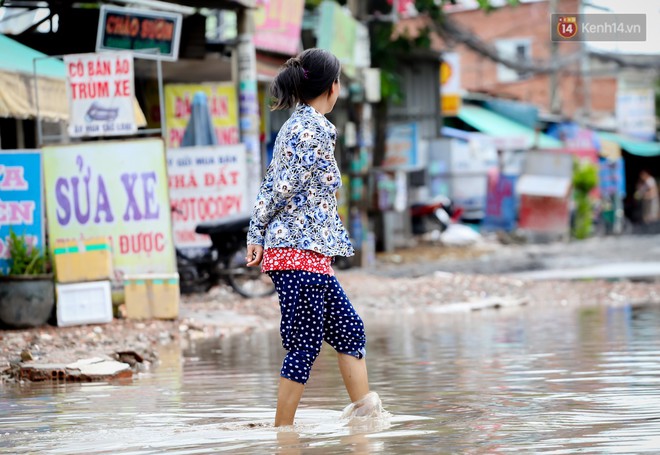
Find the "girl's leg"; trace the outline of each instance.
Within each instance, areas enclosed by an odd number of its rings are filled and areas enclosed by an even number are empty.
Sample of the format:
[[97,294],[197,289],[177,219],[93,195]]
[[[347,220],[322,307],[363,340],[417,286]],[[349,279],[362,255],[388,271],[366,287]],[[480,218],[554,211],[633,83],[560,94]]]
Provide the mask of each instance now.
[[275,426],[293,425],[296,411],[313,364],[320,352],[323,339],[323,304],[327,286],[327,278],[323,275],[302,271],[270,272],[270,274],[279,296],[281,312],[280,332],[283,347],[288,351],[282,365],[275,422]]
[[304,390],[304,384],[299,383],[283,377],[280,377],[278,393],[277,408],[275,418],[275,427],[284,426],[290,426],[294,424],[294,419],[297,408]]
[[369,389],[366,362],[364,358],[366,339],[363,322],[353,307],[338,281],[334,276],[329,279],[328,291],[325,297],[324,332],[324,338],[338,353],[339,368],[348,393],[352,402],[356,402],[369,393]]
[[339,368],[345,385],[350,398],[352,402],[356,402],[365,396],[369,391],[368,377],[367,372],[366,361],[364,357],[359,359],[351,355],[339,353],[338,358]]

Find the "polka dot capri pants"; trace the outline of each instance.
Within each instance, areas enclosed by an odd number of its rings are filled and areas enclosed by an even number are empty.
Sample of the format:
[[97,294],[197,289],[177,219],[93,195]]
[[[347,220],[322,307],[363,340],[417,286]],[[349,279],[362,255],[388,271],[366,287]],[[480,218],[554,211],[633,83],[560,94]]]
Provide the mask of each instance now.
[[348,299],[335,276],[295,270],[293,271],[274,271],[268,272],[275,285],[279,298],[281,313],[280,332],[283,346],[288,352],[283,362],[280,376],[302,384],[307,382],[313,363],[319,354],[324,340],[338,352],[361,359],[365,354],[366,339],[363,322]]

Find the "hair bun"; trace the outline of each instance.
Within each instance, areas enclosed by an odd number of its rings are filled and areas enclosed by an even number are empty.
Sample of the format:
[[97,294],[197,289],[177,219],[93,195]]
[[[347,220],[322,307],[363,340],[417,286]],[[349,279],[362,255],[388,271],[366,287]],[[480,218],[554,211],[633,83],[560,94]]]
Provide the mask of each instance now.
[[302,68],[302,64],[301,60],[297,57],[292,57],[287,60],[284,65],[287,68]]

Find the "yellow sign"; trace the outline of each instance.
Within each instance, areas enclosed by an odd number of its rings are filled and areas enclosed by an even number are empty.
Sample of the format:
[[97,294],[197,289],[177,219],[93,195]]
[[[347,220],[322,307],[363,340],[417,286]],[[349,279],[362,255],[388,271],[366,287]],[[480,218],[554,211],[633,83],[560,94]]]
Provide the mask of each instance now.
[[441,85],[445,85],[451,76],[452,72],[451,66],[445,61],[444,60],[441,64],[440,71],[440,81]]
[[238,123],[238,107],[236,89],[233,83],[220,83],[216,84],[169,84],[165,86],[164,94],[165,98],[165,114],[167,133],[167,148],[179,148],[190,117],[193,96],[197,92],[202,92],[206,94],[213,127],[215,131],[218,145],[228,145],[240,143],[240,135]]
[[460,109],[462,102],[460,96],[456,95],[442,95],[441,106],[443,115],[449,116],[452,115],[456,115]]
[[48,230],[52,254],[60,242],[79,241],[100,237],[109,239],[112,251],[115,279],[122,281],[124,274],[147,273],[173,273],[177,271],[173,241],[168,184],[168,179],[163,141],[159,139],[138,139],[123,141],[106,141],[44,147],[43,152]]
[[460,56],[456,53],[447,53],[443,55],[443,60],[440,66],[439,75],[440,87],[440,101],[442,114],[446,116],[455,116],[460,109],[462,102],[460,95]]

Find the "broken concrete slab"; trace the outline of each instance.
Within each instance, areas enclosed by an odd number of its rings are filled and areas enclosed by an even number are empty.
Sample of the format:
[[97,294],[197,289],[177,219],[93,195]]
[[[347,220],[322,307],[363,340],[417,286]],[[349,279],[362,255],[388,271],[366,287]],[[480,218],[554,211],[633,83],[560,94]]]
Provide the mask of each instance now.
[[38,381],[55,380],[81,382],[91,382],[131,378],[133,374],[130,365],[112,360],[96,357],[88,359],[82,359],[70,364],[42,364],[22,363],[16,366],[19,369],[18,378],[38,382]]
[[91,377],[116,377],[126,371],[128,371],[131,375],[131,369],[129,364],[113,360],[96,357],[94,358],[86,359],[82,359],[70,364],[66,365],[66,368],[73,371],[78,370],[81,375]]

